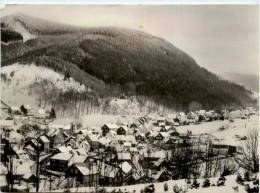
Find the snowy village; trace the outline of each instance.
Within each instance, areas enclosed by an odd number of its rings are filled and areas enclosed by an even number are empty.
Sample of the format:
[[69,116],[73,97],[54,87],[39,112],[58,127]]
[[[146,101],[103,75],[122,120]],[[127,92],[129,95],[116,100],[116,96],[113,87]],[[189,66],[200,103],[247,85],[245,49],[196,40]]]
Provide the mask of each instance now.
[[21,4],[0,4],[1,52],[1,97],[0,134],[1,143],[0,184],[0,192],[48,192],[111,193],[259,193],[259,5],[246,3],[217,5],[199,4],[187,1],[183,4],[170,4],[166,1],[155,4],[136,2],[124,4],[111,3],[83,4],[72,1],[68,4]]
[[33,109],[26,104],[19,107],[9,106],[2,101],[1,138],[1,191],[36,192],[173,192],[208,192],[207,187],[219,188],[229,186],[230,191],[245,192],[249,189],[253,192],[258,191],[258,157],[254,157],[257,146],[252,145],[258,137],[258,110],[249,107],[245,109],[227,108],[220,113],[212,111],[199,110],[194,112],[172,114],[157,116],[132,117],[132,122],[127,122],[125,116],[120,116],[117,122],[97,123],[98,126],[85,127],[79,122],[75,121],[68,124],[54,124],[56,120],[56,114],[53,108],[49,111],[42,109]]

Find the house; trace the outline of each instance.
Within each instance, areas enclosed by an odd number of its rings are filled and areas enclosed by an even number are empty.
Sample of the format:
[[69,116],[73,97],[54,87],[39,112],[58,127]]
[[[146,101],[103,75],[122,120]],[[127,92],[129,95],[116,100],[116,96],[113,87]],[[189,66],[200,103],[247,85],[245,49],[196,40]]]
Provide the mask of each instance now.
[[73,154],[69,152],[64,152],[66,153],[59,153],[50,158],[50,169],[54,171],[56,171],[63,172],[68,166],[69,160],[72,158]]
[[167,132],[159,132],[158,134],[154,136],[154,140],[158,140],[161,141],[165,138],[170,136],[169,135]]
[[73,154],[71,158],[68,163],[68,167],[69,167],[74,164],[79,163],[83,163],[87,162],[87,157],[88,157],[86,153],[80,150],[81,151],[76,150],[78,151],[73,150],[75,151],[72,151],[72,155]]
[[86,135],[89,133],[87,129],[81,129],[81,130],[77,132],[77,140],[80,142],[85,139]]
[[75,148],[79,145],[78,144],[75,138],[73,137],[69,137],[69,138],[65,140],[65,145],[68,146],[72,146],[70,147]]
[[99,140],[97,136],[96,135],[88,134],[87,134],[84,140],[86,140],[89,144],[93,150],[98,149],[100,146]]
[[62,146],[65,145],[65,138],[63,132],[62,133],[61,129],[55,129],[54,131],[50,131],[48,134],[48,135],[50,142],[50,149],[54,149]]
[[138,123],[141,125],[142,125],[148,121],[148,117],[142,117],[138,119]]
[[89,143],[85,140],[81,141],[81,142],[78,147],[78,148],[82,148],[86,151],[84,152],[89,152],[91,147]]
[[70,146],[62,146],[57,148],[52,152],[52,156],[60,153],[65,153],[73,150],[72,149]]
[[170,138],[166,140],[165,143],[162,144],[161,147],[166,150],[169,150],[177,147],[178,145],[178,140],[173,138]]
[[133,123],[130,125],[130,129],[134,129],[138,128],[136,124],[134,123]]
[[126,135],[128,131],[128,128],[125,126],[120,126],[117,130],[117,135]]
[[167,132],[167,130],[164,125],[160,127],[162,128],[158,131],[161,132]]
[[63,131],[70,135],[74,134],[73,133],[73,132],[75,125],[69,124],[67,125],[65,125],[62,129]]
[[16,115],[21,115],[21,112],[19,107],[16,107],[12,106],[14,107],[9,107],[8,112],[9,114]]
[[213,150],[213,153],[216,154],[223,154],[225,155],[230,154],[237,153],[238,150],[236,146],[229,145],[215,144],[210,144],[210,146]]
[[112,130],[116,131],[118,128],[119,127],[115,124],[106,124],[101,127],[103,137],[104,135],[105,137],[107,133],[111,130]]
[[135,138],[136,138],[136,141],[145,141],[145,135],[142,133],[138,133],[140,134],[137,134]]
[[167,118],[165,124],[165,125],[169,126],[173,125],[174,121],[174,119],[172,118]]
[[176,131],[172,131],[168,133],[170,133],[170,136],[175,137],[179,137],[180,135],[180,133]]
[[158,117],[157,119],[157,123],[159,126],[159,123],[163,123],[167,120],[166,119],[165,117]]
[[158,172],[159,171],[163,168],[168,166],[167,165],[166,159],[161,159],[157,160],[154,164],[154,170],[155,168]]
[[178,126],[180,126],[179,120],[177,118],[174,120],[174,124],[173,125],[177,127]]
[[99,183],[99,177],[98,168],[95,164],[79,163],[75,163],[69,167],[64,171],[65,173],[65,177],[68,178],[75,178],[75,180],[87,187],[94,186]]
[[187,119],[195,119],[196,118],[196,114],[193,112],[191,111],[187,113]]
[[40,144],[41,150],[42,151],[46,152],[47,154],[49,152],[50,148],[50,142],[48,138],[44,135],[40,136],[37,138],[38,143]]
[[176,117],[178,119],[180,124],[182,124],[186,122],[187,120],[187,115],[186,117],[185,113],[181,112],[179,112]]
[[120,144],[124,144],[126,142],[130,142],[132,146],[138,145],[137,144],[137,143],[134,135],[119,135],[118,134],[117,139]]
[[100,135],[101,133],[101,131],[99,127],[91,127],[88,129],[91,134],[96,135]]
[[160,169],[162,170],[157,173],[158,174],[153,175],[153,179],[155,179],[157,181],[161,182],[169,180],[169,176],[167,172],[168,171],[164,169]]
[[116,139],[117,135],[117,132],[113,130],[111,130],[106,134],[106,138],[111,139]]
[[101,163],[100,181],[100,185],[103,186],[117,186],[122,185],[122,184],[124,181],[124,173],[118,168],[111,165],[109,165],[105,163]]
[[45,143],[40,143],[40,139],[38,138],[36,139],[30,139],[27,141],[26,141],[23,149],[24,149],[31,159],[35,160],[36,158],[36,153],[39,149],[39,151],[44,151],[44,147],[41,146]]

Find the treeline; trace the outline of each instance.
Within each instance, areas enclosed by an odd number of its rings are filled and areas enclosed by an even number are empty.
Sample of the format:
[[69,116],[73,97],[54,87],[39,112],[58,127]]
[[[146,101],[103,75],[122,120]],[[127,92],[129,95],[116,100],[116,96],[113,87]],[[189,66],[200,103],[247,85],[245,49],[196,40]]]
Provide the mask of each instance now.
[[36,95],[38,102],[38,106],[42,108],[46,108],[50,107],[54,108],[57,114],[57,117],[61,118],[68,117],[72,117],[87,114],[95,113],[98,108],[98,99],[92,93],[87,91],[83,92],[79,92],[75,90],[71,90],[63,91],[62,89],[58,89],[54,84],[54,83],[46,79],[42,79],[41,81],[38,81],[31,84],[28,91],[29,95]]

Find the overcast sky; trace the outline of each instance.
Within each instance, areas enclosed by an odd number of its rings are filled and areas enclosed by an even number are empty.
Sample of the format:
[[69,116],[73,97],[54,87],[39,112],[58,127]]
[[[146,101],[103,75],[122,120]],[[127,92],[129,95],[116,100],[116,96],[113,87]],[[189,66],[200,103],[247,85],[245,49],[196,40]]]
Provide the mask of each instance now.
[[[72,5],[7,5],[5,9],[1,14],[3,16],[18,12],[50,20],[74,25],[87,26],[91,27],[95,26],[118,26],[136,29],[164,38],[193,57],[199,65],[215,73],[220,74],[227,72],[234,72],[259,75],[259,49],[258,45],[259,39],[259,28],[258,5]],[[138,27],[143,19],[143,28]]]

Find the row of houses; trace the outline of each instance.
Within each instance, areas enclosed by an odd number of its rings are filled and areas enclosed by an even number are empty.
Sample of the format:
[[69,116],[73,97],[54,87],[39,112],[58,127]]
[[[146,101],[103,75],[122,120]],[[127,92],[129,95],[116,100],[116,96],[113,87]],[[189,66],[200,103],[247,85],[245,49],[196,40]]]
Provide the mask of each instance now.
[[[19,157],[28,157],[30,164],[30,173],[24,173],[19,179],[29,178],[33,179],[33,175],[29,176],[29,174],[35,174],[34,170],[37,158],[38,152],[40,152],[40,157],[41,171],[42,175],[64,176],[69,180],[75,180],[83,186],[92,186],[96,184],[117,186],[118,185],[135,183],[146,175],[144,170],[149,169],[154,170],[153,178],[156,180],[164,180],[165,167],[169,167],[169,151],[187,146],[194,146],[199,137],[192,135],[191,131],[184,134],[177,132],[175,124],[161,124],[167,121],[161,117],[156,121],[162,125],[155,125],[146,132],[139,128],[141,123],[139,121],[148,122],[148,118],[142,118],[136,123],[119,125],[115,124],[105,124],[101,127],[95,127],[79,129],[73,124],[67,125],[48,125],[40,129],[38,133],[34,135],[28,134],[21,148],[13,148],[13,154]],[[231,154],[237,151],[235,147],[211,144],[211,148]],[[8,158],[6,151],[2,153],[4,158]],[[12,128],[11,124],[6,123],[6,128]],[[185,114],[180,114],[180,116],[185,116]],[[10,147],[8,152],[12,152]]]

